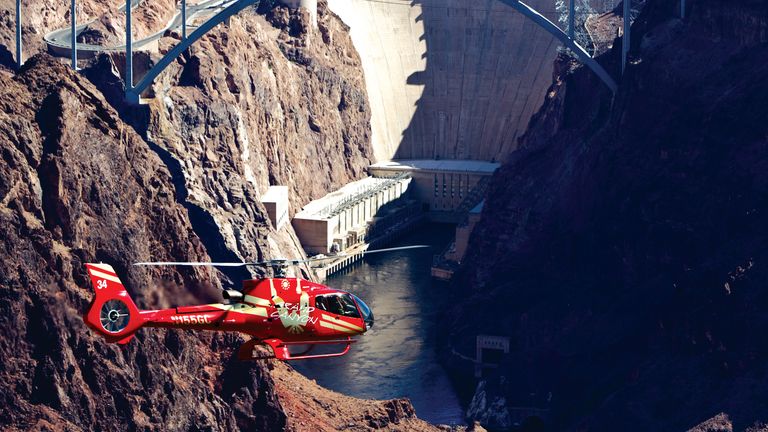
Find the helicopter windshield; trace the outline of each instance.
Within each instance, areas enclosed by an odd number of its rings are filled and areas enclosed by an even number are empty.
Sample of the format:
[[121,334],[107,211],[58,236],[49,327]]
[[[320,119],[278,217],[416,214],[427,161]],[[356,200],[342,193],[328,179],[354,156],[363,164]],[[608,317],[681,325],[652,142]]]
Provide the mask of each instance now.
[[363,316],[363,318],[368,328],[372,328],[374,320],[373,314],[371,310],[367,304],[361,299],[353,294],[352,295],[356,301]]
[[354,318],[361,318],[360,312],[350,294],[329,294],[316,297],[316,308],[338,315]]

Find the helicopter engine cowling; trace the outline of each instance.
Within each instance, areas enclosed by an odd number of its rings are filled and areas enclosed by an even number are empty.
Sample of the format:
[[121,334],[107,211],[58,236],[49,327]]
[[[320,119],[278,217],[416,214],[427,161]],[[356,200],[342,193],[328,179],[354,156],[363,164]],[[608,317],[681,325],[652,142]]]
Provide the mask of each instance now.
[[235,290],[224,290],[222,294],[224,299],[225,299],[237,302],[242,302],[244,298],[243,293],[239,291]]

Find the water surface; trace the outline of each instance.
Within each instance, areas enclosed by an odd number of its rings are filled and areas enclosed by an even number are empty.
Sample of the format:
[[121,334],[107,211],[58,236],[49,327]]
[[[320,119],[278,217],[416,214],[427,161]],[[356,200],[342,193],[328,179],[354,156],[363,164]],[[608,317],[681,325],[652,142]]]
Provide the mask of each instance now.
[[437,362],[435,351],[435,321],[442,301],[440,284],[432,281],[430,274],[432,255],[442,250],[451,239],[454,227],[442,225],[422,227],[391,246],[414,244],[431,244],[433,249],[420,249],[370,255],[363,262],[346,273],[329,278],[325,283],[329,286],[351,292],[359,296],[372,308],[375,318],[375,326],[361,337],[345,357],[291,362],[297,370],[327,388],[358,398],[387,399],[407,396],[414,405],[418,417],[435,424],[463,424],[463,411],[458,398],[444,370]]

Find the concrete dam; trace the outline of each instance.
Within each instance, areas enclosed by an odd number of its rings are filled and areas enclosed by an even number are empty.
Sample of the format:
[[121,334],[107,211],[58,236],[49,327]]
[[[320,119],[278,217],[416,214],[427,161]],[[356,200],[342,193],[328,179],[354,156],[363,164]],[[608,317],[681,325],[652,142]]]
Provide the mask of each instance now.
[[[551,80],[553,64],[560,43],[549,33],[511,7],[495,0],[464,2],[453,0],[329,0],[329,7],[349,26],[353,43],[361,58],[371,110],[372,144],[376,163],[369,168],[369,177],[306,205],[294,218],[293,225],[307,253],[345,252],[344,257],[315,269],[321,278],[355,262],[367,247],[388,240],[392,233],[411,227],[423,212],[430,221],[460,224],[483,199],[491,176],[503,159],[516,148],[517,137],[524,132],[531,117],[541,105]],[[362,183],[388,180],[405,175],[396,193],[368,191]],[[556,5],[550,0],[536,0],[529,4],[556,22]],[[443,266],[442,273],[451,274],[451,261],[439,258]],[[329,207],[342,209],[318,216],[314,210]]]
[[[495,169],[516,147],[518,138],[542,103],[553,72],[553,64],[560,42],[532,19],[501,0],[462,2],[454,0],[328,0],[328,6],[349,28],[352,43],[360,58],[371,111],[371,146],[375,162],[367,169],[370,176],[297,208],[292,224],[306,253],[355,252],[391,237],[391,233],[409,227],[424,214],[430,221],[460,224],[482,200]],[[140,103],[139,95],[178,55],[208,31],[252,3],[248,0],[204,2],[182,7],[154,37],[182,26],[181,42],[172,47],[134,86],[132,62],[126,60],[126,100]],[[45,38],[54,54],[71,50],[73,66],[77,64],[76,52],[86,48],[98,51],[109,47],[84,44],[73,50],[75,35],[87,25],[71,27],[52,32]],[[261,198],[270,215],[274,228],[278,231],[290,214],[287,189],[276,184]],[[555,22],[562,16],[562,4],[549,0],[534,0],[527,3],[545,18]],[[289,9],[307,9],[312,27],[317,28],[317,0],[281,0]],[[410,179],[396,191],[376,189],[374,183],[386,183],[399,177]],[[129,11],[140,5],[125,10],[127,59],[132,59]],[[199,10],[211,8],[202,24],[194,19]],[[191,23],[195,29],[187,39],[184,26]],[[314,208],[333,208],[332,212],[315,212]],[[136,48],[143,44],[145,39],[136,39]]]
[[[498,161],[515,149],[517,136],[523,133],[531,116],[541,104],[552,76],[553,63],[559,43],[555,38],[513,9],[495,0],[468,1],[448,0],[329,0],[329,6],[350,28],[351,36],[362,61],[372,113],[372,139],[377,161],[396,159],[445,159]],[[552,21],[557,21],[554,0],[532,0],[527,3]]]

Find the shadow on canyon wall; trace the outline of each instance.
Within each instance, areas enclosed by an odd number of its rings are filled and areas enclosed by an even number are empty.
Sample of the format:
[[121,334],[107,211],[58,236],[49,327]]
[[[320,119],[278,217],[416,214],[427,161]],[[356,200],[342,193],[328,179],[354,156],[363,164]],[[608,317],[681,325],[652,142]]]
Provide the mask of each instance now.
[[[424,70],[411,73],[404,86],[423,85],[423,92],[417,102],[415,112],[403,134],[394,159],[462,159],[503,160],[516,146],[517,136],[523,132],[531,116],[540,106],[552,77],[552,67],[558,43],[555,38],[513,9],[495,0],[461,3],[432,0],[414,0],[411,5],[422,10],[414,22],[423,24],[423,33],[419,39],[427,46],[422,57],[427,61]],[[546,12],[553,20],[555,13],[549,2],[539,0],[528,2]]]

